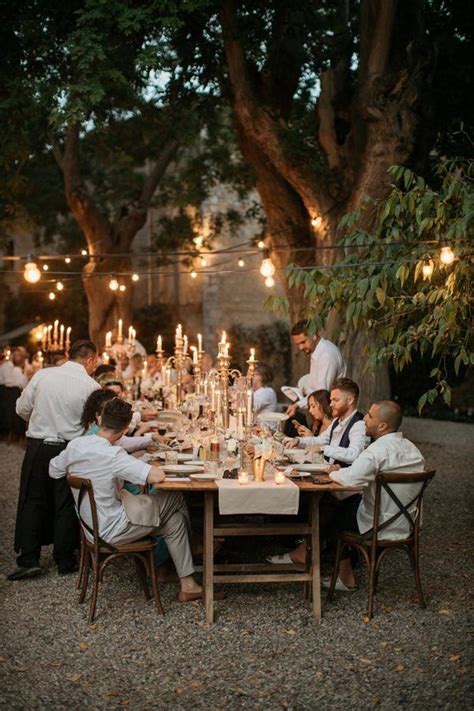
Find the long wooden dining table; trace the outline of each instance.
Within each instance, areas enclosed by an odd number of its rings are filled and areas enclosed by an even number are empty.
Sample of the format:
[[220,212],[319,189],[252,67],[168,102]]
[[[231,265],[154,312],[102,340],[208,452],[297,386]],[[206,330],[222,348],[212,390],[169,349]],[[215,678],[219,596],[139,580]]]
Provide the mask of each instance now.
[[[309,517],[306,522],[286,522],[292,516],[285,516],[285,522],[276,521],[250,523],[220,523],[216,527],[214,514],[215,502],[218,495],[218,487],[215,481],[193,481],[166,480],[154,487],[166,491],[179,491],[184,494],[192,492],[201,492],[204,498],[203,563],[203,581],[206,622],[214,623],[214,584],[289,582],[304,582],[307,596],[311,601],[314,618],[319,621],[322,615],[321,598],[319,522],[319,507],[321,496],[327,492],[358,491],[343,487],[324,476],[324,483],[314,483],[302,480],[295,481],[301,492],[310,495]],[[288,536],[290,535],[303,535],[309,539],[309,553],[305,567],[293,565],[248,564],[214,564],[214,538],[248,536]]]

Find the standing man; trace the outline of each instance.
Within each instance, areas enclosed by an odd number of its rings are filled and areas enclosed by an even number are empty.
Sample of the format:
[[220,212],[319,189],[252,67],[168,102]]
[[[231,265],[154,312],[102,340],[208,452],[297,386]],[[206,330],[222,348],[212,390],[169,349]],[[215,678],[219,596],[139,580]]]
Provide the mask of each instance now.
[[7,432],[10,436],[19,437],[23,436],[25,431],[24,424],[18,417],[15,409],[17,400],[28,383],[28,378],[24,371],[27,355],[24,349],[16,348],[13,352],[10,360],[5,361],[1,368],[0,382],[4,387],[3,391],[5,427]]
[[65,479],[55,481],[49,477],[49,462],[65,448],[68,442],[83,433],[80,422],[84,403],[91,392],[100,387],[90,376],[94,371],[97,361],[97,347],[89,340],[79,340],[72,345],[68,362],[61,366],[39,370],[33,377],[18,400],[16,408],[18,415],[28,422],[26,451],[22,467],[15,536],[15,551],[17,555],[17,569],[8,576],[8,580],[21,580],[41,575],[39,562],[42,545],[54,544],[53,555],[61,575],[72,573],[77,569],[74,552],[78,544],[78,524],[71,493]]

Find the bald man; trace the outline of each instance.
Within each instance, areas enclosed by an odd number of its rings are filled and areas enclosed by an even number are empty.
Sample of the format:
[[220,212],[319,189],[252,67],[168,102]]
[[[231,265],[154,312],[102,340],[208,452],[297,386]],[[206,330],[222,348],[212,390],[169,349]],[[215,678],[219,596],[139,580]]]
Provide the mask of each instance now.
[[[372,528],[376,492],[375,475],[382,471],[413,472],[422,472],[425,468],[425,461],[421,453],[413,443],[403,437],[402,433],[398,432],[402,419],[401,407],[396,403],[388,400],[375,402],[364,417],[367,434],[374,440],[354,461],[350,467],[342,468],[336,464],[329,467],[331,479],[343,485],[364,487],[362,495],[350,497],[343,502],[336,521],[338,531],[352,531],[363,534]],[[355,590],[357,588],[348,551],[347,557],[341,560],[336,590],[343,591]],[[409,524],[404,516],[400,516],[380,533],[380,539],[403,539],[409,535]],[[418,494],[421,484],[390,485],[392,489],[402,504],[406,505]],[[386,492],[382,491],[379,524],[387,521],[398,512],[398,507]],[[323,579],[323,587],[329,587],[330,579]]]

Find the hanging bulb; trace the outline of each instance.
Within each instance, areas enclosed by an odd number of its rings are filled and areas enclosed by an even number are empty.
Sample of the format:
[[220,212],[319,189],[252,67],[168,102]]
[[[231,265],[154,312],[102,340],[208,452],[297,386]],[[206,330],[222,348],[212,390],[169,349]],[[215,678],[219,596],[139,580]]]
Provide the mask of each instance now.
[[196,279],[197,277],[197,272],[194,270],[190,272],[190,275],[192,279]]
[[432,260],[428,260],[423,264],[422,271],[422,275],[424,280],[431,278],[434,268],[434,264]]
[[273,278],[272,276],[268,276],[265,280],[265,282],[264,282],[266,287],[271,288],[273,287],[275,283]]
[[321,216],[317,216],[313,218],[312,217],[311,224],[316,229],[320,227],[322,223],[322,219]]
[[30,261],[25,264],[24,273],[24,277],[27,282],[31,283],[35,283],[39,281],[41,277],[41,273],[37,266],[35,262]]
[[71,262],[71,258],[70,257],[66,257],[65,259],[65,263],[68,264],[72,263]]
[[81,251],[81,255],[84,256],[88,256],[88,252],[87,249],[82,249]]
[[197,248],[198,249],[200,249],[202,247],[203,241],[203,237],[199,235],[193,239],[193,240]]
[[446,244],[441,245],[440,260],[444,265],[448,265],[452,264],[455,258],[454,252],[450,246]]
[[116,278],[114,277],[112,277],[109,283],[109,288],[113,291],[114,291],[118,290],[119,286],[119,284]]
[[58,291],[62,291],[64,288],[64,286],[62,282],[61,281],[57,281],[56,284],[56,290]]
[[201,257],[201,265],[202,267],[206,267],[208,264],[207,260],[203,257]]
[[54,292],[50,292],[49,294],[49,298],[52,302],[53,301],[56,299],[56,294]]
[[125,292],[126,290],[126,285],[122,284],[119,287],[120,292]]
[[265,248],[265,244],[263,240],[260,240],[257,245],[260,250],[263,250]]
[[44,264],[42,267],[43,271],[47,271],[49,270],[49,266],[48,264]]
[[238,261],[238,266],[241,267],[245,266],[245,262],[241,257]]
[[272,277],[275,273],[275,267],[272,261],[269,256],[269,250],[264,248],[262,258],[262,262],[260,268],[260,273],[265,277]]
[[140,278],[138,274],[137,273],[133,273],[131,278],[133,282],[138,282]]

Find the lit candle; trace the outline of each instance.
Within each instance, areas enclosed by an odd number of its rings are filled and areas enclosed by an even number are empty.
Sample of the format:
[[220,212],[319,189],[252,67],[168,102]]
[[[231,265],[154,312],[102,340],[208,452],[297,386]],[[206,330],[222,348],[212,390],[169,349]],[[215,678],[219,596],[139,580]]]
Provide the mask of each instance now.
[[64,334],[65,328],[63,324],[61,324],[60,327],[60,349],[63,349],[64,347]]
[[191,349],[193,356],[192,360],[193,364],[194,365],[198,365],[198,352],[196,347],[192,345]]
[[133,328],[134,327],[130,326],[128,332],[128,340],[130,344],[131,344],[133,336]]
[[255,362],[255,348],[251,348],[250,351],[250,356],[249,361],[253,363]]
[[49,325],[47,329],[47,335],[48,349],[52,349],[51,348],[52,335],[51,337],[52,330],[52,325]]
[[249,483],[249,476],[247,472],[245,471],[240,471],[238,475],[238,481],[240,485],[244,485]]
[[58,329],[59,321],[57,320],[54,321],[53,340],[56,342],[58,338]]
[[280,485],[285,484],[286,479],[285,475],[281,472],[276,470],[274,480],[276,484]]
[[109,331],[106,333],[105,344],[106,349],[111,348],[112,344],[112,333],[113,332]]
[[162,350],[162,336],[160,335],[158,335],[157,340],[157,351],[161,352]]
[[107,365],[109,362],[109,357],[107,353],[105,351],[102,355],[102,359],[104,364]]
[[199,332],[197,336],[198,342],[198,351],[201,352],[202,352],[202,336]]
[[39,350],[37,355],[39,364],[42,369],[43,365],[44,360],[43,355],[41,350]]
[[118,322],[118,339],[121,340],[122,338],[122,331],[123,323],[122,319],[119,319]]
[[182,328],[181,324],[178,324],[176,330],[176,340],[181,339],[182,339]]
[[223,330],[221,339],[220,344],[225,345],[226,343],[226,332],[224,331]]
[[249,428],[253,423],[253,391],[250,387],[247,391],[246,414],[246,424]]
[[70,336],[72,328],[69,325],[66,330],[66,350],[69,350],[70,340]]
[[188,339],[187,335],[184,335],[183,340],[183,355],[187,355],[188,351]]

